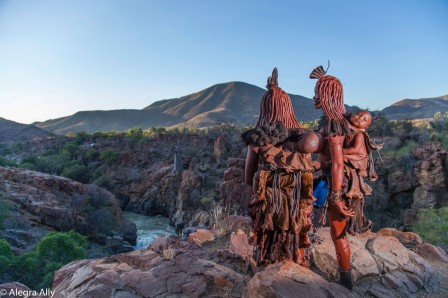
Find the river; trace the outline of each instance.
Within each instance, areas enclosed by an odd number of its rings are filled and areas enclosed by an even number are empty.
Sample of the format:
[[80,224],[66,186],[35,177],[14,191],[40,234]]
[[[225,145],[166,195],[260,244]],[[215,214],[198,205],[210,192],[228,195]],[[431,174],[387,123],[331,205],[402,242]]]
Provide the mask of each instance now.
[[175,229],[170,224],[169,219],[164,217],[158,216],[154,217],[133,213],[134,212],[123,211],[122,215],[129,220],[135,223],[137,228],[137,243],[135,247],[136,249],[140,249],[145,248],[150,244],[156,239],[161,236],[171,235],[175,235]]

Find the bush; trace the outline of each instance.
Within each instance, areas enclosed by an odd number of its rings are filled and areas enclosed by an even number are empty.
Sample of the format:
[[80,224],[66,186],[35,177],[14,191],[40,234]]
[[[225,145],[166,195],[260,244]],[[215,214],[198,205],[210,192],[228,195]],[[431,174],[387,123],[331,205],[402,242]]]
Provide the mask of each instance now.
[[214,200],[213,197],[208,196],[205,196],[201,197],[200,201],[203,206],[207,208],[205,209],[208,210],[210,208],[211,204]]
[[68,156],[67,156],[63,154],[59,155],[49,155],[40,157],[36,162],[35,167],[36,171],[52,174],[60,175],[60,174],[65,166],[69,160]]
[[20,164],[19,168],[24,169],[30,170],[34,171],[36,168],[34,164],[29,162],[24,163]]
[[405,141],[405,142],[396,152],[396,156],[398,157],[402,156],[406,154],[410,154],[414,148],[416,148],[418,145],[415,141],[411,140],[407,141]]
[[421,209],[418,213],[418,220],[413,226],[412,230],[419,235],[427,242],[443,247],[445,250],[448,249],[448,207],[445,207],[437,209]]
[[78,181],[82,183],[85,183],[89,181],[89,174],[86,166],[80,164],[76,162],[72,162],[65,166],[62,172],[62,176],[63,176],[70,179]]
[[100,177],[96,179],[93,183],[98,186],[109,190],[111,189],[113,185],[112,180],[113,179],[109,176],[100,176]]
[[14,256],[12,252],[9,244],[6,240],[2,239],[0,239],[0,276],[4,274],[8,271],[10,267],[13,263]]
[[86,238],[79,234],[73,231],[63,233],[57,232],[51,232],[46,235],[39,243],[36,248],[36,251],[40,260],[47,262],[58,262],[66,264],[74,260],[85,258],[85,250],[87,246],[87,242]]
[[101,153],[100,158],[102,160],[108,164],[110,165],[114,163],[118,160],[119,154],[119,153],[111,149],[106,149],[108,150],[105,150]]
[[9,161],[0,156],[0,166],[4,166],[15,167],[17,166],[17,163],[13,161]]
[[[11,281],[18,280],[32,289],[51,288],[55,271],[72,261],[85,258],[85,252],[87,245],[87,241],[85,237],[75,232],[71,231],[69,232],[50,232],[41,240],[33,251],[24,254],[17,257],[12,256],[12,261],[8,273]],[[2,253],[5,249],[0,239],[0,263],[5,258],[1,258],[2,255],[11,256],[6,247],[6,253]],[[1,277],[1,270],[2,266],[0,266],[0,279]]]
[[40,264],[37,253],[34,251],[32,251],[19,256],[17,256],[13,266],[13,277],[15,277],[30,288],[36,288],[40,282],[41,275]]

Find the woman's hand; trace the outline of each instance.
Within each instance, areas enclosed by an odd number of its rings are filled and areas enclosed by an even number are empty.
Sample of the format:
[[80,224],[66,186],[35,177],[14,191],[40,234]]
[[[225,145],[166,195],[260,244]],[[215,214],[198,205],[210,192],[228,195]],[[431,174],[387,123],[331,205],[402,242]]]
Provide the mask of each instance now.
[[345,217],[353,217],[355,216],[355,212],[352,208],[348,208],[345,204],[345,202],[341,200],[342,201],[338,201],[333,204],[340,214]]
[[329,194],[328,201],[329,204],[334,206],[341,215],[345,217],[354,217],[355,213],[352,208],[347,207],[343,198],[342,200],[342,191],[340,190],[334,190],[332,189]]

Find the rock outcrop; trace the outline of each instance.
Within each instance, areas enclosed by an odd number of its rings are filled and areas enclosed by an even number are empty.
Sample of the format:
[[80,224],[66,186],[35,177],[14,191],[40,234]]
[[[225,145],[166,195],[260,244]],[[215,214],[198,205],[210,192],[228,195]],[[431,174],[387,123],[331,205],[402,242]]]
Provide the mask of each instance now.
[[[409,244],[409,239],[415,238],[402,232],[389,230],[382,233],[376,233],[368,232],[355,237],[349,236],[350,247],[352,255],[352,272],[355,282],[354,293],[359,296],[388,297],[416,297],[416,292],[422,289],[433,293],[440,282],[440,276],[429,263],[421,256],[405,247],[402,242]],[[322,244],[313,246],[312,255],[316,270],[328,280],[339,280],[339,274],[337,268],[337,261],[334,248],[328,227],[320,230],[320,236],[323,240]],[[386,233],[394,234],[400,238],[390,236]]]
[[135,245],[136,239],[136,232],[135,225],[122,218],[117,199],[109,192],[96,186],[82,184],[69,179],[37,172],[14,168],[0,167],[0,190],[5,198],[13,202],[22,213],[26,213],[38,226],[46,226],[58,231],[65,231],[74,230],[101,242],[106,240],[105,235],[117,233],[126,241]]
[[367,217],[374,221],[374,229],[378,230],[383,227],[394,227],[404,230],[410,230],[413,225],[418,219],[417,214],[420,209],[444,207],[448,205],[448,151],[443,149],[440,143],[434,142],[429,142],[415,148],[411,154],[401,156],[398,161],[391,158],[382,162],[377,161],[376,166],[380,179],[370,184],[374,189],[372,197],[366,197],[366,203],[365,208]]
[[[408,249],[395,237],[370,232],[356,237],[349,237],[352,253],[353,275],[355,282],[354,290],[350,292],[334,281],[338,280],[337,262],[328,227],[319,232],[324,241],[322,244],[314,244],[312,250],[313,266],[310,270],[291,262],[285,261],[262,268],[256,268],[256,274],[250,274],[246,251],[249,245],[241,230],[232,235],[229,248],[216,246],[218,242],[207,242],[202,246],[183,241],[174,236],[162,237],[156,240],[149,248],[97,260],[83,260],[70,263],[56,272],[53,289],[56,293],[56,297],[176,297],[297,297],[298,293],[305,297],[419,297],[425,293],[435,292],[440,283],[440,272],[435,269],[423,257]],[[402,235],[401,239],[407,239],[406,235]]]
[[181,241],[174,236],[158,238],[150,248],[97,260],[85,260],[73,262],[56,271],[53,289],[56,293],[55,297],[212,297],[241,296],[249,277],[235,271],[220,264],[205,250],[196,244]]

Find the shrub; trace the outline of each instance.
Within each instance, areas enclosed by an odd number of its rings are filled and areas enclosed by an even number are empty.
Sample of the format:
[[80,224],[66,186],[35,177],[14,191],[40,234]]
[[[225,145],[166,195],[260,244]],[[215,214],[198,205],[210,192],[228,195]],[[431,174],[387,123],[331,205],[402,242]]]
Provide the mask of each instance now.
[[205,209],[209,209],[209,206],[210,208],[212,202],[214,201],[213,197],[208,196],[204,196],[202,197],[201,197],[200,201],[203,206],[207,208]]
[[119,153],[111,149],[106,149],[108,150],[103,151],[100,156],[100,159],[104,161],[105,162],[110,165],[114,163],[118,160],[119,154]]
[[396,154],[398,157],[406,154],[410,154],[414,148],[416,148],[418,145],[415,141],[411,140],[407,141],[396,151]]
[[17,163],[13,161],[9,161],[0,156],[0,166],[4,166],[15,167],[17,166]]
[[86,166],[74,162],[69,164],[65,167],[64,168],[62,172],[62,176],[63,176],[70,179],[78,181],[82,183],[85,183],[89,181],[89,174]]
[[54,272],[66,264],[72,261],[84,258],[87,245],[87,241],[85,237],[75,232],[71,231],[69,232],[50,232],[40,241],[34,250],[14,258],[14,261],[10,267],[10,272],[12,280],[18,280],[32,289],[51,288],[54,276]]
[[40,260],[48,262],[58,262],[66,264],[74,260],[81,259],[85,257],[85,249],[87,245],[87,239],[74,231],[62,233],[58,232],[50,232],[37,244],[36,251]]
[[34,170],[36,169],[35,165],[32,163],[27,162],[25,163],[20,164],[19,168],[23,169]]
[[413,225],[412,230],[419,235],[427,242],[443,247],[444,249],[448,249],[448,207],[444,207],[437,209],[423,209],[419,210],[418,214],[418,218],[417,222]]
[[4,273],[8,272],[9,269],[13,262],[14,256],[12,252],[9,244],[6,240],[2,239],[0,239],[0,278]]
[[15,277],[30,288],[35,288],[40,282],[40,264],[37,253],[34,251],[29,252],[17,257],[13,266],[13,277]]
[[112,180],[113,179],[109,176],[100,176],[100,177],[96,179],[93,183],[98,186],[109,190],[111,189],[113,185]]

